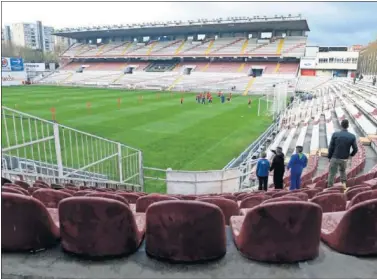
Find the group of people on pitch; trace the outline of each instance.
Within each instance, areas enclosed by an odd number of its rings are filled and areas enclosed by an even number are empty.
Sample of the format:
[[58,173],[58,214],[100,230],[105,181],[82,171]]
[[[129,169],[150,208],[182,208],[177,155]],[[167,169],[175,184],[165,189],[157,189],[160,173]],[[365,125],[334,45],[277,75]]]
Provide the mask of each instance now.
[[196,96],[196,100],[199,104],[202,103],[200,104],[205,104],[206,102],[206,98],[208,101],[208,103],[212,103],[213,99],[211,93],[209,92],[205,93],[200,93]]
[[[276,189],[283,189],[283,178],[285,169],[291,170],[290,183],[289,190],[295,190],[300,188],[302,171],[307,167],[308,160],[305,154],[303,154],[303,146],[296,146],[296,153],[291,157],[287,166],[285,166],[285,159],[281,147],[277,147],[271,164],[266,158],[266,153],[262,151],[260,160],[258,160],[256,172],[259,182],[259,190],[263,190],[267,191],[269,172],[273,171],[273,181]],[[328,187],[332,187],[334,183],[334,178],[339,168],[341,182],[346,189],[346,184],[347,178],[346,174],[347,160],[358,152],[358,149],[355,136],[347,130],[349,126],[348,120],[344,119],[341,123],[341,131],[333,133],[328,150],[328,158],[330,162],[330,165],[328,181]]]

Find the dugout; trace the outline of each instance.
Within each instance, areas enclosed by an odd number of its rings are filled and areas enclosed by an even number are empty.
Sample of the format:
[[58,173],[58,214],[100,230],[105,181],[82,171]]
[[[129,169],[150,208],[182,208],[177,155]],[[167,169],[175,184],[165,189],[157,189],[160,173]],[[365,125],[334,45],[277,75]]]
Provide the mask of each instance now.
[[185,66],[182,70],[182,74],[185,75],[190,75],[192,71],[194,71],[196,67],[196,65],[187,65],[189,66]]
[[131,66],[127,66],[124,70],[124,74],[133,74],[133,72],[137,67],[138,66],[129,65]]
[[250,68],[248,72],[248,76],[258,77],[263,75],[263,73],[265,69],[265,67],[259,66],[254,66]]

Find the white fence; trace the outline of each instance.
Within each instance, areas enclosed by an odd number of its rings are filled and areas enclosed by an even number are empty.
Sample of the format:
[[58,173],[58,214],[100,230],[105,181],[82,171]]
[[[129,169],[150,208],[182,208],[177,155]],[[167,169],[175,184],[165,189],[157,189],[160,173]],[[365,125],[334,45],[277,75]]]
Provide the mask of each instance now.
[[2,106],[2,176],[10,178],[21,176],[32,181],[37,178],[42,178],[52,183],[76,182],[91,185],[106,184],[128,186],[136,190],[142,190],[143,181],[142,164],[142,152],[136,149],[114,141],[109,140],[61,125],[53,121],[49,121]]

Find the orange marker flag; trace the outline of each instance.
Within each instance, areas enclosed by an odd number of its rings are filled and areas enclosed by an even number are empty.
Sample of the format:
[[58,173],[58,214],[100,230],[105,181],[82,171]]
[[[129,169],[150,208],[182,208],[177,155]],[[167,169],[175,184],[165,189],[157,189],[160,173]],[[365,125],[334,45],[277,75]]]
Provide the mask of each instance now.
[[53,107],[49,110],[51,111],[52,120],[55,121],[56,121],[56,111],[55,107]]

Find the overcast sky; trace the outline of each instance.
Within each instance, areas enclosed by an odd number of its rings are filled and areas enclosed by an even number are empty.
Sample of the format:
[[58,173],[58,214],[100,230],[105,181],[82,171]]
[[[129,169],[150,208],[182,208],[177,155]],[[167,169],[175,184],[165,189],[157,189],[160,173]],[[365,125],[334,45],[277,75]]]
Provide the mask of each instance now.
[[309,28],[309,45],[342,45],[365,44],[377,38],[377,3],[339,2],[271,2],[267,3],[255,2],[244,3],[238,2],[234,3],[228,2],[198,2],[194,3],[162,2],[147,3],[95,2],[90,3],[76,2],[32,2],[26,3],[2,2],[2,25],[18,22],[33,22],[39,19],[45,25],[52,26],[56,28],[69,27],[134,23],[149,21],[184,20],[203,18],[213,18],[233,16],[276,15],[301,14],[308,20]]

